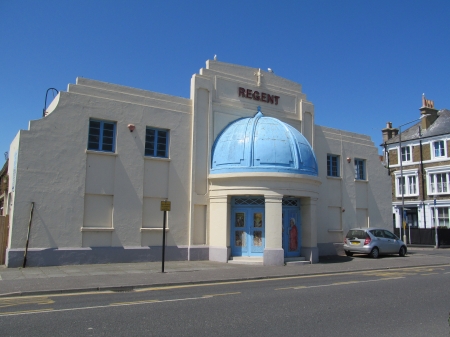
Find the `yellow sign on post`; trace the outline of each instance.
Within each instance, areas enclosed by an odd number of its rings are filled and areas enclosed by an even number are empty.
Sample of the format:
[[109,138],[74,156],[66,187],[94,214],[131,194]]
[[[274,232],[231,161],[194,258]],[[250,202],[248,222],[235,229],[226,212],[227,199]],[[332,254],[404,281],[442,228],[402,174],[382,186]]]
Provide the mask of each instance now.
[[161,209],[159,210],[164,211],[171,211],[171,202],[169,201],[161,201]]

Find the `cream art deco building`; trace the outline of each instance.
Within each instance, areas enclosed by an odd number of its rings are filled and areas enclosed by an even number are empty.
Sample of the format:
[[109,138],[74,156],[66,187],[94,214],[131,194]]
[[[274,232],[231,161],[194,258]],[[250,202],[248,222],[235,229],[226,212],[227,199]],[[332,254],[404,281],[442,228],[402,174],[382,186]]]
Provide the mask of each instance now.
[[160,209],[161,201],[171,201],[171,210],[167,216],[166,243],[166,260],[208,260],[224,262],[242,259],[261,262],[267,265],[281,265],[290,260],[317,262],[320,255],[336,254],[336,244],[341,244],[348,228],[374,226],[390,228],[391,224],[390,180],[373,143],[368,136],[315,125],[314,105],[308,101],[299,84],[258,69],[210,60],[191,80],[191,98],[187,99],[80,78],[64,92],[60,92],[48,108],[44,118],[30,122],[29,130],[19,132],[10,147],[10,232],[6,263],[12,267],[22,265],[28,237],[27,264],[35,266],[92,263],[155,261],[161,260],[163,213]]

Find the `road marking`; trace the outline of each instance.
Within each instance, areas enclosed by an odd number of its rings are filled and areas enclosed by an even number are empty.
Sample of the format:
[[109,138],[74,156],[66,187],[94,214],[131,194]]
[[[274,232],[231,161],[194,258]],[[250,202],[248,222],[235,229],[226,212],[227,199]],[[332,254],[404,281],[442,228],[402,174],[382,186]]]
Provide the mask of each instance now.
[[233,292],[231,293],[223,293],[215,294],[205,295],[202,297],[209,298],[219,296],[223,296],[232,295],[241,294],[241,292]]
[[[298,276],[298,275],[279,277],[264,278],[247,280],[229,281],[181,285],[167,286],[156,286],[144,288],[134,289],[134,292],[159,291],[176,289],[222,285],[252,283],[259,282],[280,281],[287,280],[304,279],[324,277],[348,275],[367,275],[389,277],[395,276],[402,277],[410,275],[414,275],[410,272],[408,274],[408,270],[416,270],[419,268],[431,268],[429,267],[403,267],[405,268],[385,269],[371,270],[336,273],[305,275]],[[98,291],[94,291],[70,293],[50,294],[46,297],[64,297],[71,296],[94,295],[112,294],[117,292],[109,290],[100,290]],[[23,298],[27,298],[42,297],[42,295],[33,295],[29,296],[20,296]],[[442,264],[438,267],[449,267],[450,264]],[[7,298],[17,298],[15,297],[4,297]]]
[[40,296],[40,297],[28,298],[19,298],[21,297],[12,298],[0,299],[0,308],[15,306],[26,304],[37,304],[39,305],[52,304],[55,302],[47,297],[44,297]]
[[156,302],[160,302],[160,300],[156,300],[158,299],[154,300],[147,300],[137,301],[123,302],[119,302],[111,303],[110,306],[122,306],[127,305],[140,304],[144,304]]
[[49,309],[33,310],[22,311],[8,312],[4,312],[0,313],[0,316],[11,316],[15,315],[32,314],[39,313],[52,312],[55,310],[51,308],[47,308]]
[[423,274],[419,274],[422,276],[435,275],[440,274],[438,273],[427,273]]
[[239,294],[242,292],[232,292],[234,293],[211,294],[207,295],[203,295],[200,297],[195,297],[175,299],[161,300],[136,301],[132,302],[121,302],[111,303],[107,305],[86,307],[73,308],[59,309],[48,309],[38,310],[20,311],[0,313],[0,317],[3,316],[11,316],[31,314],[36,314],[52,312],[53,313],[71,311],[85,310],[92,309],[100,309],[116,307],[137,305],[157,303],[176,302],[182,301],[197,300],[207,299],[219,296],[222,296]]
[[282,288],[277,288],[274,290],[287,290],[292,289],[296,290],[300,289],[315,288],[328,287],[345,285],[352,284],[363,283],[374,282],[392,280],[402,279],[405,277],[393,277],[391,278],[386,278],[369,280],[353,281],[339,282],[328,284],[321,285],[307,286],[288,287]]

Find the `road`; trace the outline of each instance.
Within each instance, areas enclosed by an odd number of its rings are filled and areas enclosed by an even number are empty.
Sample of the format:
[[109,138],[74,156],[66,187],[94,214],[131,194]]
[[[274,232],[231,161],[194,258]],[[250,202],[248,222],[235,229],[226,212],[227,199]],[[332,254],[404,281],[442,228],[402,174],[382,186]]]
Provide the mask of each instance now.
[[0,298],[0,336],[213,336],[392,336],[449,336],[450,288],[450,264],[445,266],[405,268],[386,270],[300,276],[278,279],[270,279],[141,289],[130,292],[112,292],[4,298]]

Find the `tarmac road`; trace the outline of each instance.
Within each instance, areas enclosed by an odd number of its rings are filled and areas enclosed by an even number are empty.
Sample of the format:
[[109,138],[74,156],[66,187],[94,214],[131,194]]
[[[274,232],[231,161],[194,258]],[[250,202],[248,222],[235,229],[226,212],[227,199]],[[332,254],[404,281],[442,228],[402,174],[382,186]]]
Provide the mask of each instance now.
[[129,336],[207,336],[252,335],[271,336],[278,335],[315,336],[447,336],[450,331],[448,320],[450,308],[450,265],[354,271],[232,281],[140,288],[132,291],[118,292],[113,291],[0,298],[0,330],[3,336],[58,336],[100,335]]

